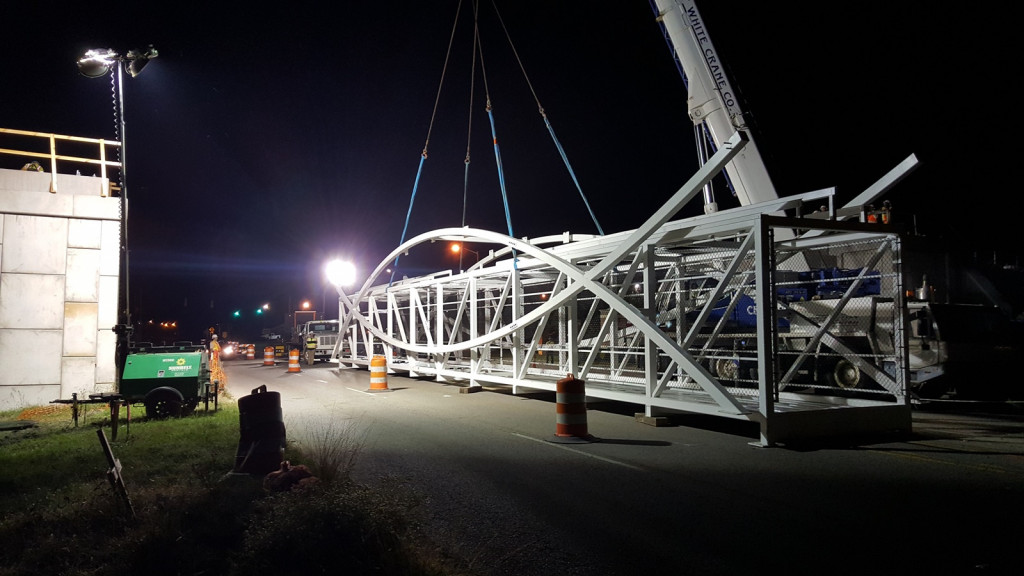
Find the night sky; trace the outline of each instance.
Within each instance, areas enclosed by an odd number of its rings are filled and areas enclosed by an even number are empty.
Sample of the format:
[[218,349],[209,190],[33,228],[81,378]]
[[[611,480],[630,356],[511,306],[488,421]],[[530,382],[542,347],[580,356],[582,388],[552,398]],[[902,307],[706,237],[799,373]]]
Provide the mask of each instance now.
[[[686,92],[648,0],[610,2],[538,0],[496,2],[530,84],[513,55],[489,0],[479,8],[485,74],[471,63],[471,5],[467,0],[453,38],[458,0],[408,2],[280,3],[270,7],[222,8],[219,3],[92,3],[70,10],[63,1],[4,11],[0,127],[99,138],[116,137],[110,78],[90,79],[78,74],[75,61],[87,48],[140,49],[152,44],[161,55],[124,85],[132,320],[178,320],[184,339],[196,339],[209,324],[239,332],[229,314],[269,303],[272,311],[259,327],[271,327],[306,298],[336,317],[336,298],[321,276],[324,261],[342,255],[367,272],[400,242],[422,150],[428,151],[405,238],[445,226],[467,225],[507,232],[485,101],[491,97],[515,236],[597,232],[538,111],[531,84],[605,233],[636,228],[697,169],[691,124],[686,115]],[[836,186],[839,202],[847,201],[914,152],[923,163],[891,196],[897,223],[924,235],[1003,249],[1018,249],[1015,169],[1007,161],[1016,146],[1016,91],[1009,86],[1021,58],[1005,15],[974,6],[953,10],[928,2],[747,3],[699,3],[709,32],[739,91],[777,190],[783,195]],[[455,266],[441,245],[402,257],[399,273],[411,276]],[[468,188],[463,188],[467,142],[471,157]],[[20,167],[22,160],[0,157],[0,167]],[[723,208],[733,205],[721,186],[716,193]],[[450,37],[453,51],[438,97]],[[701,213],[694,204],[681,217]]]

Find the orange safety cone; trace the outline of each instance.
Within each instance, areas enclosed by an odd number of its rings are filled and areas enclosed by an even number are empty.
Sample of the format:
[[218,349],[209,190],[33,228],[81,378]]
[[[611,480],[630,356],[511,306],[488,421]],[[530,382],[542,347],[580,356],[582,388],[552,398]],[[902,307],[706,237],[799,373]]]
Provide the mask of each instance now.
[[599,440],[588,433],[585,385],[585,381],[576,379],[571,373],[556,383],[556,434],[550,441],[558,443],[590,443]]
[[299,350],[296,348],[294,348],[289,351],[289,360],[287,372],[292,373],[296,373],[301,372],[299,361]]
[[370,386],[369,391],[374,392],[385,391],[389,391],[387,380],[387,366],[386,357],[382,355],[376,355],[371,358],[370,367]]
[[273,347],[268,346],[264,348],[264,353],[263,366],[275,366],[275,355]]

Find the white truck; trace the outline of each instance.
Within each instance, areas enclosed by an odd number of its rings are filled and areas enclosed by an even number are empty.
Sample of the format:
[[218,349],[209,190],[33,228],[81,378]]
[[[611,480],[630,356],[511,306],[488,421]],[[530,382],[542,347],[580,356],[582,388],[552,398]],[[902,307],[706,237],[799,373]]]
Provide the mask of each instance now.
[[[303,351],[302,356],[307,364],[311,365],[320,360],[329,360],[333,352],[338,339],[339,325],[339,320],[316,320],[303,323],[299,333],[300,344]],[[309,338],[315,338],[317,343],[316,347],[311,354],[306,344]]]

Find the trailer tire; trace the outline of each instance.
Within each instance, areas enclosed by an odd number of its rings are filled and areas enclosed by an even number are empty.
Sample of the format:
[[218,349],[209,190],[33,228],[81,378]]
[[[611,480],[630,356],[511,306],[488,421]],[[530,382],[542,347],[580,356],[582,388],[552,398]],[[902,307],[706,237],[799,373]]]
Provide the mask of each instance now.
[[859,387],[861,382],[861,371],[857,365],[845,358],[841,358],[832,366],[830,372],[826,374],[828,383],[833,386],[843,389],[855,389]]
[[165,419],[169,417],[177,417],[181,416],[184,399],[181,393],[177,389],[169,387],[160,387],[152,390],[147,394],[144,400],[147,416],[156,419]]
[[740,360],[737,358],[720,358],[712,362],[713,372],[716,377],[722,380],[736,381],[740,376]]

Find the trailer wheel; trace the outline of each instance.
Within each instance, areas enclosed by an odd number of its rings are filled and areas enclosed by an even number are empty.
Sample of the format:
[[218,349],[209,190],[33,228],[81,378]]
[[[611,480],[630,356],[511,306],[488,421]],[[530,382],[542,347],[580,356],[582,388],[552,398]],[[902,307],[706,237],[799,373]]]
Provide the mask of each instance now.
[[841,358],[834,366],[828,376],[829,383],[844,389],[855,389],[859,386],[861,378],[861,371],[856,365],[845,358]]
[[739,378],[740,370],[740,362],[738,358],[721,358],[713,361],[714,372],[717,377],[724,380],[735,380]]
[[181,416],[184,399],[180,392],[176,389],[168,387],[162,387],[151,390],[147,395],[144,400],[147,416],[151,418],[160,419],[164,419],[170,417],[177,417]]

